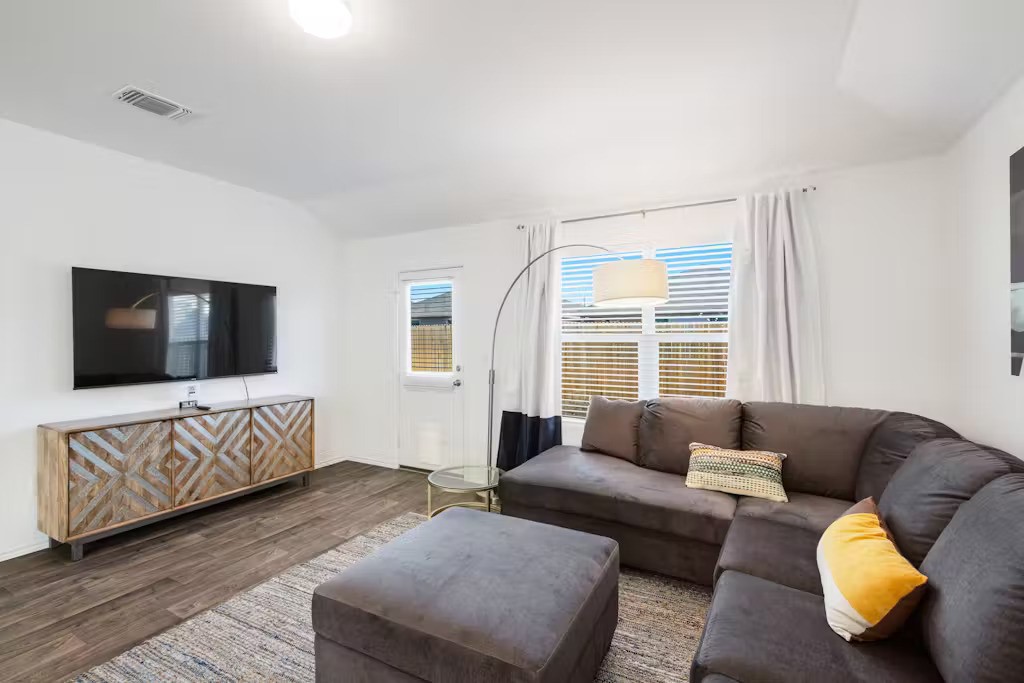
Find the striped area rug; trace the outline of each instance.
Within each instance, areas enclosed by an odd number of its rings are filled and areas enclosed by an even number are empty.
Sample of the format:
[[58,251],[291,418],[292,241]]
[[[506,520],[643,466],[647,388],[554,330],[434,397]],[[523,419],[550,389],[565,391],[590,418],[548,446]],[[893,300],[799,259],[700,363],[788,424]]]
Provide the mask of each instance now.
[[[315,672],[311,612],[312,592],[316,586],[426,519],[423,515],[408,513],[376,527],[342,545],[261,584],[145,642],[73,679],[85,683],[117,683],[154,682],[313,681]],[[688,682],[689,664],[695,652],[710,601],[710,591],[706,588],[645,573],[623,570],[620,581],[620,616],[616,633],[597,680],[602,683]]]

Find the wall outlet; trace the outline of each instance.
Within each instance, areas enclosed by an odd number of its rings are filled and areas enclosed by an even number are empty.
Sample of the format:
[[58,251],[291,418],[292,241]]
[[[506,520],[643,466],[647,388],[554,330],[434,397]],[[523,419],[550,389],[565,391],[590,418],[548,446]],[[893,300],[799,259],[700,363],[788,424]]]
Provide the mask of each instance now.
[[198,394],[199,388],[199,384],[190,384],[186,385],[186,389],[187,393],[189,399],[195,398]]

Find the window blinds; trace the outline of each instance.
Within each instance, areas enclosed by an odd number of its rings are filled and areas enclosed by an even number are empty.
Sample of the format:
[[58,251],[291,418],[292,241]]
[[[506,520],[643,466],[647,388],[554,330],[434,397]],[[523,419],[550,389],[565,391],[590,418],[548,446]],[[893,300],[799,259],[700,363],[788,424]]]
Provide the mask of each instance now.
[[[682,247],[626,251],[619,253],[563,258],[561,272],[562,294],[562,416],[572,418],[584,418],[592,394],[632,400],[665,396],[693,396],[722,397],[725,393],[728,350],[728,300],[732,251],[730,242]],[[636,259],[645,257],[661,259],[668,264],[670,300],[662,306],[622,309],[593,307],[593,271],[596,266],[619,258]]]

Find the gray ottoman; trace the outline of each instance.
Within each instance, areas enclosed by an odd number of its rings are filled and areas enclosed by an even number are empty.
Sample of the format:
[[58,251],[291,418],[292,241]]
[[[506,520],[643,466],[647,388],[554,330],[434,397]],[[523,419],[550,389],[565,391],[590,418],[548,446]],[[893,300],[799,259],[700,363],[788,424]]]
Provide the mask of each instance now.
[[488,682],[592,682],[609,646],[618,621],[618,545],[610,539],[520,519],[454,507],[395,540],[317,588],[313,600],[317,681],[354,683],[399,681]]

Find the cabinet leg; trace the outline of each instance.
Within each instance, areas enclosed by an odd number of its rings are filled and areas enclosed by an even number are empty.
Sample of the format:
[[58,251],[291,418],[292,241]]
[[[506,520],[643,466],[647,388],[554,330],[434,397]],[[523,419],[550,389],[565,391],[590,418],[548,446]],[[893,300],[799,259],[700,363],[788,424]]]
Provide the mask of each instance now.
[[84,544],[81,542],[73,542],[70,544],[71,552],[71,560],[75,562],[79,561],[83,558],[84,552]]
[[311,482],[311,472],[307,472],[302,475],[301,480],[301,487],[309,487]]
[[58,547],[63,544],[59,541],[52,538],[48,538],[48,545],[49,549],[53,549]]

